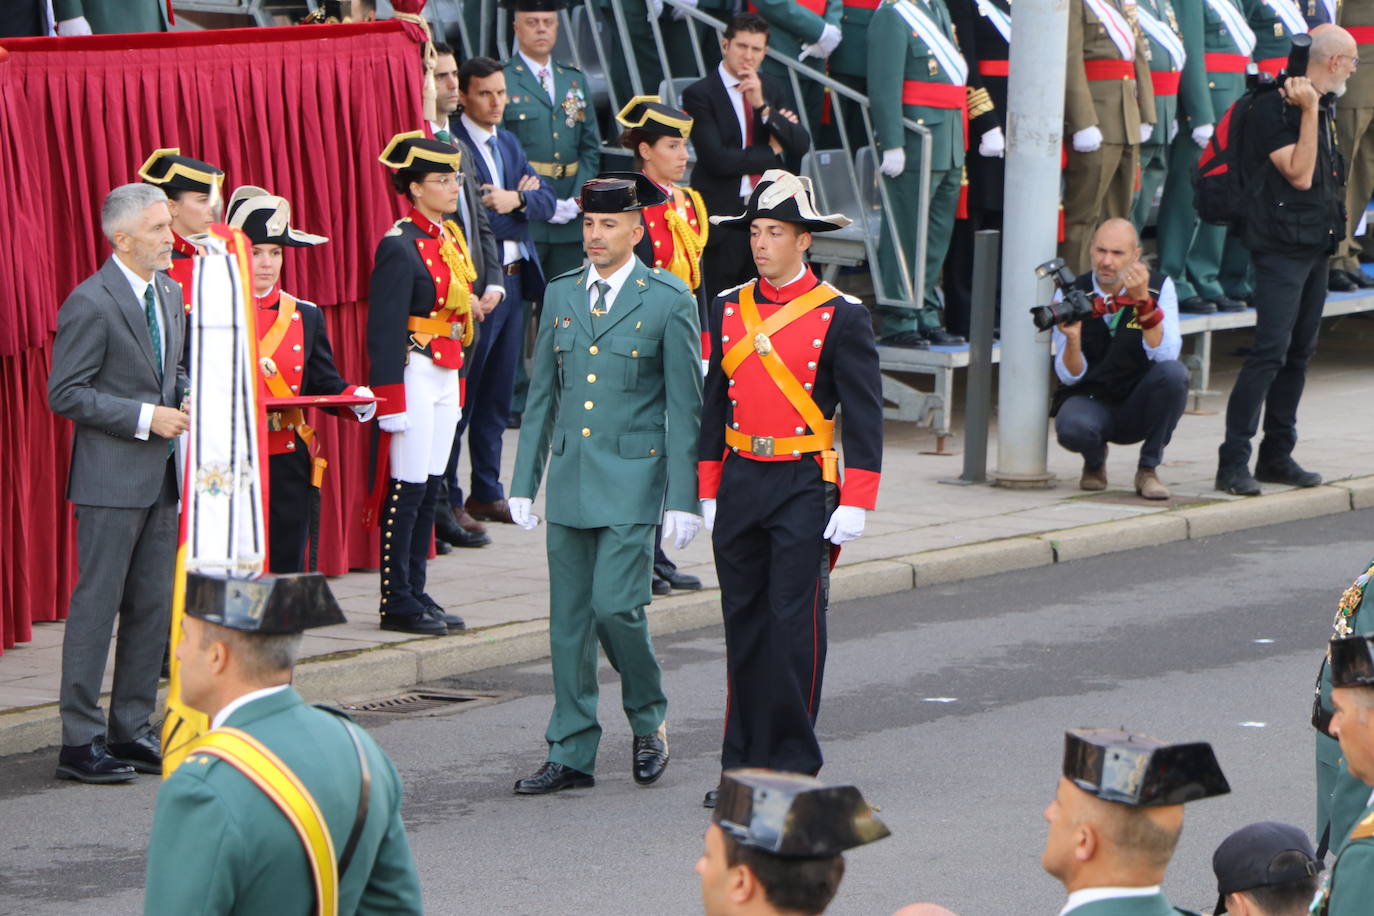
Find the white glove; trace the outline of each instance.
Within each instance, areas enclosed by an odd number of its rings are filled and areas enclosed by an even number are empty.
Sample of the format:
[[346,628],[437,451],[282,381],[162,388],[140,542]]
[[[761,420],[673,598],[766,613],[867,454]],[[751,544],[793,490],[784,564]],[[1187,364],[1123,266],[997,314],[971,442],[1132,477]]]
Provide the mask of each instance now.
[[904,149],[900,148],[884,150],[880,170],[885,176],[894,178],[900,175],[905,169],[906,163]]
[[[682,21],[688,18],[686,13],[680,8],[674,8],[672,15],[674,20]],[[694,9],[698,8],[699,4],[699,0],[679,0],[681,5],[690,7]]]
[[[351,405],[351,409],[355,414],[360,422],[366,422],[372,419],[376,412],[377,408],[377,401],[365,404]],[[374,392],[369,388],[365,386],[357,386],[353,395],[360,397],[375,397]]]
[[1141,123],[1139,126],[1139,144],[1145,144],[1153,134],[1154,128],[1154,124]]
[[672,543],[677,550],[685,549],[701,529],[703,522],[702,517],[691,513],[678,510],[666,510],[663,517],[662,531],[664,540],[673,539]]
[[1179,131],[1179,123],[1177,119],[1173,119],[1169,123],[1167,138],[1167,143],[1172,143],[1177,136]]
[[1072,146],[1077,153],[1089,153],[1097,151],[1103,143],[1103,136],[1099,128],[1095,125],[1073,133]]
[[532,513],[532,499],[523,497],[508,497],[507,504],[513,522],[521,528],[527,531],[532,530],[539,524],[539,518]]
[[1005,139],[1001,127],[994,127],[981,135],[978,151],[981,156],[993,158],[1003,158],[1005,154]]
[[92,28],[84,15],[56,22],[56,35],[65,37],[88,36],[93,34]]
[[857,538],[863,534],[866,517],[866,510],[858,507],[841,505],[834,510],[824,531],[823,537],[834,544],[839,545]]
[[575,199],[570,198],[556,201],[555,213],[549,218],[548,223],[556,225],[566,224],[576,217],[580,211],[579,205]]
[[663,0],[647,0],[648,12],[652,18],[657,18],[662,14],[663,8]]
[[799,49],[798,60],[803,61],[809,57],[815,57],[819,59],[824,56],[816,44],[802,44]]
[[1193,142],[1200,148],[1204,148],[1214,135],[1214,124],[1204,124],[1196,127],[1192,130],[1191,135]]
[[377,423],[380,429],[385,432],[392,434],[404,434],[410,427],[406,413],[400,413],[383,416],[377,419]]
[[713,531],[716,517],[717,502],[716,498],[700,499],[700,505],[704,529],[709,532]]
[[820,37],[816,40],[815,45],[820,49],[822,57],[827,57],[834,52],[842,40],[842,33],[839,26],[827,22]]

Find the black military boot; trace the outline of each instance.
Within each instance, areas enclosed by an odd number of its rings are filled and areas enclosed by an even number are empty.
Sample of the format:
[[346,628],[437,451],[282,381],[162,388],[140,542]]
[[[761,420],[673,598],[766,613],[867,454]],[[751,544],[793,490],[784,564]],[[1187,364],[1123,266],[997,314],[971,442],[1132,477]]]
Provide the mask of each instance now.
[[425,593],[428,553],[434,529],[434,523],[437,507],[445,485],[442,476],[431,475],[428,479],[423,499],[417,512],[409,553],[408,575],[411,592],[415,599],[431,616],[444,624],[447,633],[465,629],[465,623],[461,617],[446,613],[436,601]]
[[[381,629],[422,635],[445,635],[448,631],[447,626],[431,614],[425,606],[415,598],[411,588],[409,555],[418,513],[427,493],[428,485],[392,479],[388,481],[388,492],[382,508],[381,529]],[[429,521],[432,528],[432,507]]]

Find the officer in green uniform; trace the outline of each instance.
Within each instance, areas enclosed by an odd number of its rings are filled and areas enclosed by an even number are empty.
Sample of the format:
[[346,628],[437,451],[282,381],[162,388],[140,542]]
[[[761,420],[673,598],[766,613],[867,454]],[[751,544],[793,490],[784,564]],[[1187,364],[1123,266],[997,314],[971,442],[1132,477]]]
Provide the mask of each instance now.
[[395,767],[373,739],[337,711],[307,705],[289,683],[304,629],[345,622],[322,576],[315,574],[247,579],[191,572],[187,577],[184,626],[177,650],[183,702],[211,716],[212,730],[199,738],[159,791],[148,851],[145,914],[422,913],[420,884],[401,817],[401,783]]
[[1177,916],[1159,889],[1183,825],[1184,803],[1230,792],[1209,743],[1168,744],[1142,734],[1107,728],[1084,728],[1066,732],[1062,774],[1054,799],[1043,814],[1050,825],[1041,865],[1070,891],[1061,916]]
[[[169,31],[171,26],[169,14],[172,5],[165,0],[52,0],[53,20],[57,25],[57,34],[64,35],[132,33]],[[84,29],[77,23],[84,23]]]
[[[1178,128],[1180,100],[1188,57],[1175,4],[1169,0],[1137,0],[1136,14],[1141,36],[1146,42],[1155,107],[1154,130],[1140,146],[1140,188],[1135,197],[1130,218],[1138,232],[1144,228],[1156,195],[1166,181],[1169,147]],[[1191,74],[1193,82],[1189,89],[1202,93],[1202,70],[1195,66]]]
[[[1352,775],[1362,781],[1367,789],[1374,784],[1374,644],[1370,635],[1352,635],[1334,638],[1329,645],[1329,663],[1334,713],[1330,731],[1339,739],[1341,751]],[[1338,845],[1336,858],[1310,910],[1319,916],[1354,916],[1367,914],[1374,896],[1374,803],[1367,795],[1365,806],[1354,825]]]
[[1360,65],[1348,80],[1345,94],[1336,100],[1336,119],[1337,143],[1347,163],[1347,196],[1348,232],[1331,264],[1333,281],[1338,270],[1348,275],[1352,285],[1362,288],[1374,287],[1374,279],[1365,274],[1360,265],[1360,259],[1370,235],[1357,238],[1354,234],[1374,192],[1374,95],[1374,3],[1369,0],[1345,0],[1339,6],[1338,23],[1355,37],[1359,49]]
[[[768,44],[770,50],[824,72],[827,60],[842,42],[841,20],[842,0],[753,0],[754,10],[770,25]],[[792,98],[791,83],[786,66],[769,56],[764,59],[761,70],[776,79],[784,88],[791,103],[783,105],[799,112],[804,108],[807,120],[805,125],[814,137],[820,126],[824,95],[823,87],[815,81],[799,76],[802,99]]]
[[[887,218],[883,220],[878,254],[883,297],[901,304],[881,303],[877,307],[879,345],[917,347],[963,343],[963,339],[943,330],[936,290],[955,221],[964,164],[965,145],[963,113],[967,102],[968,67],[956,43],[951,19],[943,0],[885,0],[871,17],[867,35],[867,74],[873,124],[898,237],[894,241]],[[905,131],[903,117],[926,127],[930,133],[930,174],[924,286],[911,292],[920,302],[907,302],[898,261],[899,255],[906,263],[912,284],[916,284],[922,142],[919,135]]]
[[[502,0],[506,7],[513,10],[514,54],[504,64],[508,97],[502,125],[515,134],[536,172],[551,186],[558,200],[552,219],[530,223],[530,233],[545,277],[569,271],[582,263],[580,221],[576,198],[581,183],[600,170],[600,136],[587,79],[580,69],[552,58],[563,0]],[[523,413],[528,384],[523,357],[519,362],[511,412],[514,419]],[[528,340],[534,309],[525,302],[522,340]]]
[[666,194],[641,173],[608,173],[583,185],[581,200],[584,245],[591,265],[554,277],[546,291],[509,503],[513,521],[528,530],[538,522],[530,510],[547,462],[549,466],[547,551],[550,585],[550,639],[555,701],[546,734],[548,757],[536,774],[515,784],[516,794],[539,794],[592,785],[601,730],[597,720],[597,640],[621,677],[622,704],[633,730],[634,779],[643,786],[658,780],[669,759],[664,719],[667,704],[643,609],[651,600],[653,537],[658,522],[681,550],[701,527],[696,479],[696,451],[702,399],[698,305],[687,286],[669,271],[645,266],[632,252],[644,232],[639,210],[666,202]]
[[[1159,211],[1157,231],[1160,270],[1174,280],[1181,312],[1196,313],[1243,309],[1244,304],[1225,297],[1218,278],[1227,232],[1226,227],[1203,223],[1197,217],[1191,176],[1203,148],[1212,137],[1216,124],[1245,89],[1245,73],[1256,39],[1238,0],[1173,0],[1188,56],[1180,89],[1180,118],[1178,134],[1170,145],[1170,163]],[[1194,88],[1198,78],[1204,83],[1200,92]]]

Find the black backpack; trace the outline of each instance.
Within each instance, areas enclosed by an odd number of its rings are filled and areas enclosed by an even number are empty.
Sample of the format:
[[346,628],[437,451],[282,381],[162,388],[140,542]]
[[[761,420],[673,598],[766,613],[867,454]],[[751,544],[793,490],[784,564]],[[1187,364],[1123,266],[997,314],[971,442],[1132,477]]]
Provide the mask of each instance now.
[[1267,75],[1260,75],[1231,106],[1217,124],[1213,135],[1204,148],[1193,172],[1196,212],[1203,222],[1237,228],[1244,222],[1252,177],[1245,174],[1247,169],[1244,153],[1244,138],[1252,106],[1261,94],[1277,90],[1279,84]]

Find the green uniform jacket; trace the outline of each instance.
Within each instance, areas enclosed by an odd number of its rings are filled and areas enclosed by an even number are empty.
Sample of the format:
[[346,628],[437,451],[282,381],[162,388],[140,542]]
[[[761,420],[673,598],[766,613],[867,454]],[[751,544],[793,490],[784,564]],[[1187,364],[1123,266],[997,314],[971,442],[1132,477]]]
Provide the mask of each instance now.
[[588,267],[565,273],[551,281],[546,291],[510,495],[534,498],[551,448],[546,511],[548,522],[578,529],[630,524],[658,524],[665,508],[698,514],[696,459],[702,397],[701,344],[697,302],[684,283],[666,270],[645,267],[636,257],[632,272],[594,332],[587,285]]
[[[1328,848],[1338,851],[1368,804],[1371,796],[1371,788],[1351,775],[1343,757],[1337,740],[1318,730],[1315,736],[1317,769],[1317,834],[1319,839],[1326,833]],[[1368,635],[1374,632],[1374,613],[1366,615],[1361,613],[1368,581],[1367,577],[1374,569],[1372,561],[1365,574],[1356,579],[1342,596],[1333,631],[1347,635]],[[1332,685],[1328,660],[1324,655],[1319,673],[1317,702],[1328,718],[1333,711],[1331,699]]]
[[828,59],[828,69],[831,74],[865,78],[867,74],[867,32],[874,10],[864,7],[844,5],[842,9],[840,24],[842,32],[842,41]]
[[[1155,112],[1155,127],[1146,145],[1153,146],[1166,146],[1169,141],[1170,126],[1178,117],[1179,95],[1154,95]],[[1171,57],[1163,45],[1156,42],[1144,29],[1139,29],[1139,37],[1144,39],[1148,45],[1147,55],[1151,72],[1178,72]],[[1175,5],[1168,0],[1138,0],[1139,6],[1148,9],[1155,17],[1171,27],[1182,41],[1181,25],[1176,14]],[[1188,59],[1185,63],[1183,74],[1187,73],[1192,56],[1185,44],[1185,49]],[[1183,91],[1182,76],[1179,89]],[[1201,71],[1193,67],[1200,77]]]
[[[249,779],[228,763],[208,754],[192,754],[159,788],[148,854],[145,915],[311,913],[314,905],[314,888],[300,839],[278,807]],[[337,849],[341,854],[354,823],[359,801],[360,774],[355,747],[339,715],[305,704],[293,687],[250,702],[234,711],[225,722],[262,742],[290,767],[314,796]],[[422,913],[422,901],[418,877],[401,818],[401,781],[392,763],[371,737],[358,729],[372,777],[366,823],[347,871],[340,876],[339,913]]]
[[158,32],[169,30],[166,0],[53,0],[54,18],[56,22],[84,16],[95,34]]
[[[842,0],[826,0],[824,16],[817,15],[795,0],[752,0],[758,14],[770,24],[768,39],[769,48],[793,59],[797,58],[802,44],[813,44],[821,35],[826,24],[840,25],[842,10]],[[824,61],[810,56],[803,62],[819,69],[824,69]]]
[[1084,68],[1077,62],[1097,60],[1121,60],[1121,54],[1094,13],[1082,0],[1074,0],[1069,11],[1069,31],[1067,55],[1065,116],[1067,142],[1074,133],[1096,125],[1101,131],[1104,143],[1138,145],[1140,123],[1155,123],[1155,106],[1146,53],[1147,43],[1137,34],[1135,45],[1135,83],[1123,80],[1087,80]]
[[1162,894],[1148,896],[1113,898],[1094,902],[1073,909],[1067,916],[1177,916],[1181,913],[1189,912],[1171,906]]
[[1340,849],[1336,859],[1328,873],[1319,897],[1326,897],[1320,908],[1312,910],[1324,916],[1368,916],[1374,896],[1374,805],[1369,805]]
[[[902,104],[902,92],[904,81],[950,84],[950,76],[941,69],[926,42],[914,32],[896,8],[894,0],[887,0],[872,14],[867,35],[867,67],[869,94],[874,131],[880,151],[904,147],[909,171],[920,167],[921,143],[920,136],[903,128],[902,118],[907,117],[931,131],[932,171],[939,172],[963,167],[965,151],[961,110]],[[954,39],[952,20],[942,0],[918,0],[927,14],[939,24],[947,37]]]
[[1242,0],[1242,5],[1249,23],[1256,36],[1256,45],[1251,58],[1256,61],[1288,56],[1291,46],[1291,34],[1276,13],[1262,0]]
[[[504,64],[509,100],[503,116],[503,127],[515,134],[532,165],[551,186],[559,200],[578,197],[582,183],[596,176],[600,169],[600,135],[585,75],[576,67],[550,60],[556,103],[550,102],[548,93],[540,87],[537,76],[517,53]],[[534,243],[581,243],[581,220],[575,218],[567,223],[556,225],[541,221],[530,221],[530,232]],[[575,173],[557,177],[550,174],[559,166],[566,168],[576,167]]]
[[1191,131],[1192,127],[1214,123],[1221,113],[1214,113],[1205,65],[1206,41],[1205,0],[1173,0],[1173,6],[1187,56],[1179,88],[1177,115],[1180,131]]
[[[1190,116],[1190,128],[1206,123],[1217,124],[1227,110],[1245,90],[1245,75],[1240,73],[1208,73],[1206,78],[1211,101],[1211,120],[1204,120],[1200,114],[1194,118]],[[1204,30],[1204,53],[1239,54],[1234,40],[1222,21],[1207,4],[1203,2]],[[1244,0],[1227,0],[1245,15]]]

